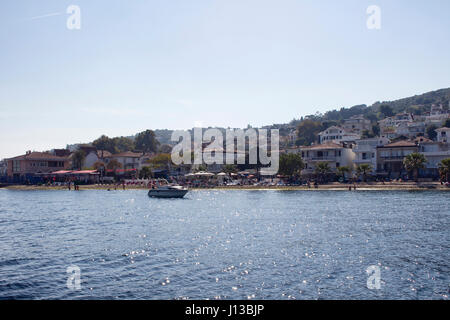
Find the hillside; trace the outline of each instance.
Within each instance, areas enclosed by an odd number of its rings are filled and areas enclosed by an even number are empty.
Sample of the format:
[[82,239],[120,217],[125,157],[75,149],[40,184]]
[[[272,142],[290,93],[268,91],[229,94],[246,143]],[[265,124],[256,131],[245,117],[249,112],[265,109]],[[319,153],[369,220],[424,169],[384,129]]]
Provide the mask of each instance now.
[[[262,128],[269,129],[279,129],[281,137],[287,135],[303,121],[307,119],[321,122],[323,127],[327,127],[330,125],[336,124],[355,115],[363,114],[366,118],[375,122],[385,117],[385,115],[379,111],[384,106],[388,106],[392,109],[393,113],[410,112],[419,115],[430,110],[431,104],[443,104],[446,109],[449,109],[450,95],[450,88],[446,88],[414,96],[391,101],[387,101],[377,102],[370,106],[362,104],[347,108],[342,108],[338,110],[333,110],[323,113],[325,114],[318,113],[306,116],[299,119],[294,119],[288,123],[267,125]],[[156,139],[162,144],[175,144],[170,141],[172,130],[168,129],[154,129]],[[218,129],[226,130],[223,127]],[[133,140],[134,137],[128,137]]]

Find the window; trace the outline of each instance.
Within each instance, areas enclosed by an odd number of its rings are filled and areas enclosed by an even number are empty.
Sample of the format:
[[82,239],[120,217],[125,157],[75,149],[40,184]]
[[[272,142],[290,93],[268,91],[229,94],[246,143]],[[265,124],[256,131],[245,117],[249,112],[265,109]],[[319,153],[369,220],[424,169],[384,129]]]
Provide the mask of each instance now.
[[365,160],[367,159],[367,154],[366,153],[362,153],[362,159]]
[[14,160],[13,163],[13,172],[20,172],[20,161],[16,160]]
[[340,163],[338,161],[336,164],[336,168],[339,168],[340,167]]

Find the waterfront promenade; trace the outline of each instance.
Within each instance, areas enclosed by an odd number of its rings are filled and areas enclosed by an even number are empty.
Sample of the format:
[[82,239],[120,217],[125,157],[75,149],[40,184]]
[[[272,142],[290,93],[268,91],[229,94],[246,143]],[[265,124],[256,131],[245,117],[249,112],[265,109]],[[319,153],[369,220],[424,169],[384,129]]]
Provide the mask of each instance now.
[[[421,183],[409,182],[387,182],[383,183],[379,182],[374,182],[372,183],[362,183],[350,184],[336,183],[320,184],[316,189],[312,184],[311,187],[305,186],[283,185],[283,186],[245,185],[222,186],[194,188],[189,189],[194,190],[199,189],[203,190],[207,189],[230,190],[283,190],[287,191],[292,190],[310,190],[308,191],[325,190],[348,191],[351,186],[353,192],[356,185],[356,190],[441,190],[446,190],[450,191],[450,187],[443,185],[439,182],[425,182]],[[33,185],[11,185],[3,187],[6,189],[13,190],[68,190],[67,186],[51,186],[43,185],[39,186]],[[91,185],[80,185],[80,190],[124,190],[121,184],[120,185],[106,184],[93,184]],[[144,190],[149,188],[144,186],[134,185],[126,185],[125,190]]]

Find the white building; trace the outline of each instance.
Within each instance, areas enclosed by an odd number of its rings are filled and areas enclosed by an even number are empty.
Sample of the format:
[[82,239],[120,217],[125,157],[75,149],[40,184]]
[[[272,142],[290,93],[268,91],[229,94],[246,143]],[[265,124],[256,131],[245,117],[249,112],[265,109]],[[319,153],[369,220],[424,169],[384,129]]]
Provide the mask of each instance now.
[[343,128],[335,126],[332,126],[327,129],[319,133],[319,140],[321,144],[327,143],[329,142],[334,143],[349,142],[353,142],[361,138],[360,134],[348,131]]
[[139,169],[139,171],[142,167],[147,165],[147,161],[151,159],[152,155],[150,154],[145,154],[128,151],[127,152],[123,152],[118,154],[114,154],[108,157],[106,161],[106,163],[107,163],[114,159],[115,160],[122,164],[122,169]]
[[397,137],[402,136],[404,136],[410,138],[414,138],[418,135],[421,134],[425,134],[426,127],[425,122],[400,122],[395,128],[395,133]]
[[446,119],[450,118],[450,114],[449,111],[445,110],[444,109],[442,105],[432,105],[431,108],[430,112],[425,116],[425,123],[428,125],[435,124],[433,125],[441,126],[446,120]]
[[450,128],[444,127],[434,130],[437,132],[437,141],[445,143],[450,142]]
[[343,127],[346,131],[359,133],[360,134],[365,130],[371,130],[371,121],[367,119],[365,119],[363,115],[356,115],[346,120],[345,119]]
[[426,175],[435,177],[439,176],[438,170],[440,162],[445,159],[450,158],[450,143],[446,142],[437,142],[427,139],[424,141],[419,143],[419,152],[423,154],[426,157],[427,161],[425,172],[426,170]]
[[384,136],[388,138],[393,138],[401,135],[402,134],[397,134],[397,129],[396,128],[400,126],[405,127],[409,123],[413,123],[414,121],[414,117],[412,114],[408,113],[401,113],[401,114],[394,115],[396,116],[386,118],[378,122],[380,127],[381,136]]
[[93,167],[96,162],[102,162],[106,164],[107,162],[107,158],[109,158],[112,154],[109,152],[105,150],[98,150],[96,151],[90,151],[86,156],[84,164],[84,167],[90,168],[94,168]]
[[373,174],[377,169],[377,147],[386,145],[391,141],[387,138],[381,137],[375,137],[377,138],[361,139],[356,141],[356,145],[353,149],[355,156],[353,162],[356,166],[362,164],[367,164],[371,166]]
[[333,172],[336,172],[336,168],[343,166],[347,166],[352,167],[352,163],[354,159],[355,155],[351,148],[346,148],[340,144],[338,144],[331,142],[321,144],[305,147],[300,147],[301,156],[305,163],[305,167],[301,174],[309,175],[307,174],[313,174],[317,163],[322,162],[327,162]]

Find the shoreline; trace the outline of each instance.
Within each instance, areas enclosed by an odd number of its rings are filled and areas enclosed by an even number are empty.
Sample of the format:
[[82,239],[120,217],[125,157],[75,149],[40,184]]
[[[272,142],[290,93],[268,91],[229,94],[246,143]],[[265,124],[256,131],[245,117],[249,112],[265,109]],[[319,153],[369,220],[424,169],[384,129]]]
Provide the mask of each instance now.
[[[323,190],[334,191],[349,191],[349,186],[352,186],[352,190],[350,191],[355,191],[353,188],[354,185],[335,183],[319,185],[318,188],[303,186],[252,186],[248,185],[244,186],[223,186],[199,188],[190,188],[190,190],[255,190],[296,191],[319,191]],[[395,183],[361,183],[355,184],[356,186],[356,191],[388,191],[390,190],[395,191],[399,190],[414,191],[432,190],[441,191],[450,191],[450,188],[437,182],[421,183],[407,182],[399,182]],[[115,190],[114,186],[108,185],[80,185],[80,191],[97,190],[125,191],[130,190],[148,190],[148,187],[136,186],[126,186],[125,190],[123,189],[121,184]],[[39,186],[17,185],[11,185],[9,186],[5,186],[0,189],[25,191],[40,190],[69,191],[67,186]],[[75,191],[72,187],[71,191]]]

